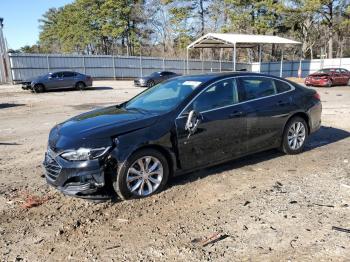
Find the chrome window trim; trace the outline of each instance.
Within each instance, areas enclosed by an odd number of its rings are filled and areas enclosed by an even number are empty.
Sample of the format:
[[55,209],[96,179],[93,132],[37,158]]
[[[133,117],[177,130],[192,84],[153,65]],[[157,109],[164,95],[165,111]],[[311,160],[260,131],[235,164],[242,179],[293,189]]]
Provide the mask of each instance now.
[[[239,105],[254,101],[272,97],[284,94],[291,92],[295,90],[295,87],[291,84],[284,80],[276,78],[272,76],[249,75],[248,75],[243,75],[245,76],[233,76],[221,79],[214,82],[210,85],[198,93],[184,108],[177,117],[176,119],[180,119],[188,116],[181,116],[183,113],[188,107],[198,96],[217,83],[224,80],[241,78],[252,77],[271,78],[269,79],[280,81],[285,83],[289,85],[291,88],[290,90],[272,95],[254,99],[241,102],[234,104],[216,108],[199,112],[201,114],[222,109]],[[235,80],[235,85],[238,92],[238,88],[237,83]]]

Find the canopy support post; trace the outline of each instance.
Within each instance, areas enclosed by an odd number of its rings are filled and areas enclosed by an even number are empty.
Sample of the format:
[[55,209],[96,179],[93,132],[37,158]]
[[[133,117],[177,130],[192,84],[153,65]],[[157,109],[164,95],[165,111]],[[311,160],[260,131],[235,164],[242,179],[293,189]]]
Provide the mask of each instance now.
[[203,48],[199,49],[201,50],[201,65],[202,73],[204,73],[204,62],[203,55],[204,57],[204,52]]
[[281,56],[280,71],[280,77],[282,77],[283,73],[283,52],[284,48],[282,45],[281,52]]
[[233,56],[233,71],[236,71],[236,43],[234,43]]
[[188,76],[189,72],[189,48],[187,48],[186,51],[186,73]]
[[262,61],[262,51],[261,44],[259,44],[259,73],[261,73],[261,67],[262,63],[261,65]]
[[220,62],[220,72],[222,72],[222,56],[223,48],[221,48],[220,51],[219,64]]

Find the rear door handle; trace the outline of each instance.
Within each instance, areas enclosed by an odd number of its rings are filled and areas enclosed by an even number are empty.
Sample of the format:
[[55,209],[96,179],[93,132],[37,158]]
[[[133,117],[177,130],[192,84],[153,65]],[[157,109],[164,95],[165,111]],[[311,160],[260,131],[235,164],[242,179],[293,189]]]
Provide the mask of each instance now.
[[289,102],[283,101],[279,101],[275,104],[278,106],[285,106],[289,104]]
[[236,111],[232,112],[230,115],[229,113],[229,118],[234,118],[244,116],[244,112],[240,111]]

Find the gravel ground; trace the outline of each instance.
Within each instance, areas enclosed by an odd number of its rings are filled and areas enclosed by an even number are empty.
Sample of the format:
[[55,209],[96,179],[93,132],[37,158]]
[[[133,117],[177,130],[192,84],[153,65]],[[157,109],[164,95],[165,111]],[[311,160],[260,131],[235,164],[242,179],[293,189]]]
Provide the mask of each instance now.
[[[274,150],[255,155],[173,179],[165,191],[145,199],[120,202],[116,201],[98,204],[65,196],[46,185],[41,165],[50,128],[69,117],[93,108],[105,106],[126,100],[143,89],[133,87],[131,81],[96,81],[93,89],[86,91],[60,91],[36,94],[21,90],[19,86],[0,85],[0,261],[59,261],[63,260],[80,261],[187,261],[214,260],[218,261],[251,260],[344,261],[350,258],[350,233],[332,230],[332,226],[350,229],[350,87],[317,88],[323,102],[323,126],[308,142],[305,152],[294,156],[284,155]],[[203,246],[194,240],[205,238],[216,233],[222,234],[219,241]],[[23,206],[29,199],[37,197],[43,202],[38,206],[27,209]]]

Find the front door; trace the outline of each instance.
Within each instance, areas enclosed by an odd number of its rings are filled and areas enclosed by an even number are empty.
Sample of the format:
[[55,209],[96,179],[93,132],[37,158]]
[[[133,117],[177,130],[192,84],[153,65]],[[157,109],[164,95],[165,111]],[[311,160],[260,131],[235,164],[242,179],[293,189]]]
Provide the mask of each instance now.
[[[234,78],[222,80],[210,86],[196,98],[176,120],[178,151],[182,169],[189,169],[212,164],[233,158],[245,152],[246,142],[246,123],[245,114],[243,110],[243,105],[239,104],[239,94]],[[192,110],[198,112],[201,121],[195,133],[191,134],[185,129],[188,113]]]

